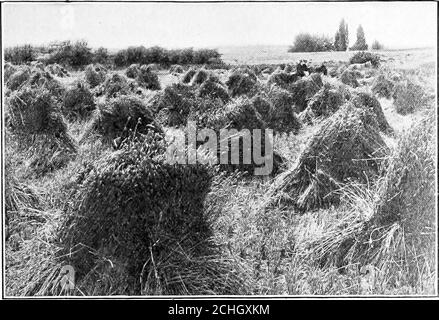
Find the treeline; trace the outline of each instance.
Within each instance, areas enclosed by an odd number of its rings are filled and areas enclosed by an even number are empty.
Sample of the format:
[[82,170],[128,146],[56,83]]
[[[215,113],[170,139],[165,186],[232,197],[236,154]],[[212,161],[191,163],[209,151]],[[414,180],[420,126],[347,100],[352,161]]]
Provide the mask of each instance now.
[[[296,36],[293,45],[289,48],[288,52],[311,52],[334,51],[346,51],[349,47],[349,33],[348,24],[342,19],[336,32],[334,38],[323,35],[315,35],[307,33],[302,33]],[[367,44],[363,27],[360,24],[357,29],[357,38],[355,43],[350,48],[350,50],[356,50],[361,51],[368,50],[368,44]],[[383,45],[375,40],[372,45],[372,49],[377,50],[383,49]]]
[[195,50],[192,48],[168,50],[157,46],[149,48],[143,46],[131,47],[119,51],[114,54],[110,54],[107,49],[103,47],[93,50],[89,47],[86,41],[65,41],[51,44],[47,46],[36,47],[29,45],[23,45],[5,49],[4,57],[6,61],[15,64],[22,64],[37,60],[47,64],[56,63],[74,68],[79,68],[87,65],[91,63],[100,63],[106,65],[113,65],[117,67],[122,67],[137,63],[142,64],[149,64],[153,63],[167,66],[174,64],[186,65],[187,64],[218,64],[222,63],[220,54],[217,50],[211,49],[203,49]]

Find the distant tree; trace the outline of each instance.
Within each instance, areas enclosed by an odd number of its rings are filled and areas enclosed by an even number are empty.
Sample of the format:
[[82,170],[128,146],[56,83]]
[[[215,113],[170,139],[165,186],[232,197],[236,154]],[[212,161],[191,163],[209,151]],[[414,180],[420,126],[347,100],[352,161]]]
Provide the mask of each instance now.
[[20,64],[30,62],[36,59],[36,50],[30,45],[24,45],[22,46],[18,46],[11,48],[5,48],[4,54],[4,58],[5,60],[14,64]]
[[361,25],[359,25],[359,26],[357,29],[357,39],[355,43],[351,48],[351,50],[366,50],[368,49],[368,45],[367,45],[364,33],[364,31]]
[[332,39],[322,35],[321,36],[317,35],[312,35],[308,33],[301,33],[296,36],[293,46],[289,48],[288,52],[315,52],[330,51],[334,50]]
[[374,42],[372,44],[371,48],[374,50],[380,50],[384,49],[384,47],[381,43],[376,40],[374,40]]
[[348,35],[349,35],[348,26],[345,22],[343,18],[340,23],[339,28],[335,35],[335,39],[334,46],[335,50],[340,51],[346,51],[348,47],[349,42]]

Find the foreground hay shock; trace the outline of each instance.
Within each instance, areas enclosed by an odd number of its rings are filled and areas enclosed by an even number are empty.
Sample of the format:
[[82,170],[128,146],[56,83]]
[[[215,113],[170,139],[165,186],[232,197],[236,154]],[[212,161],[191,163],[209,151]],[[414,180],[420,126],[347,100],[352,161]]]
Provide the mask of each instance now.
[[211,177],[208,168],[200,165],[183,166],[166,164],[161,159],[160,153],[154,153],[149,150],[150,145],[142,143],[122,149],[102,159],[91,167],[78,181],[78,186],[73,194],[74,200],[73,206],[67,210],[68,218],[62,228],[60,236],[68,262],[77,269],[78,287],[81,291],[107,295],[109,290],[114,294],[234,294],[243,291],[237,271],[226,260],[219,258],[217,249],[209,242],[211,231],[208,219],[203,210],[204,198],[209,189]]
[[371,182],[378,177],[381,163],[389,151],[379,133],[378,125],[374,120],[374,116],[367,110],[360,110],[350,104],[346,104],[324,122],[319,130],[313,136],[301,154],[296,165],[279,177],[269,194],[271,195],[270,204],[284,206],[292,205],[297,211],[302,212],[319,208],[323,208],[339,204],[339,195],[335,191],[339,189],[341,184],[352,180],[362,182]]
[[307,253],[303,252],[305,259],[317,262],[324,267],[337,266],[341,272],[350,266],[372,266],[376,273],[376,279],[373,290],[378,293],[399,292],[405,287],[412,293],[433,293],[433,284],[437,271],[435,257],[436,225],[435,194],[436,158],[435,143],[437,139],[434,114],[430,112],[407,132],[403,136],[389,159],[386,173],[376,186],[372,188],[362,186],[355,188],[349,187],[345,189],[344,196],[348,201],[351,212],[344,221],[335,225],[320,237],[312,240],[307,246]]

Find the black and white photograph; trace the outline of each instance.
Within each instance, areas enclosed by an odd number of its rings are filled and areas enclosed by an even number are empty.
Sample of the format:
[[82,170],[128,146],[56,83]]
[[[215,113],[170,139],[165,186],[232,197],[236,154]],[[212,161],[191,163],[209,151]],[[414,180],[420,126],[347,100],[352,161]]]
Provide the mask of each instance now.
[[[227,1],[35,2],[1,1],[2,101],[1,179],[2,183],[2,299],[73,299],[77,298],[106,299],[256,298],[269,299],[434,298],[438,296],[437,259],[437,78],[438,2],[429,1],[363,1],[359,2],[267,1]],[[243,307],[233,312],[269,313],[269,306]],[[168,314],[192,312],[175,306]]]

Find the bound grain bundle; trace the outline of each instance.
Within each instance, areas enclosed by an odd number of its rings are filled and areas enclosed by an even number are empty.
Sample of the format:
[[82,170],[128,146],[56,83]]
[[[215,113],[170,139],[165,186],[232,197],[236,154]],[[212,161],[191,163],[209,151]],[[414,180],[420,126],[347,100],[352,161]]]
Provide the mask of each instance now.
[[[275,174],[280,170],[283,160],[276,152],[268,153],[273,150],[272,145],[267,145],[265,139],[267,125],[262,116],[255,107],[267,109],[272,108],[267,102],[259,98],[251,99],[245,97],[241,97],[227,104],[224,110],[219,110],[217,114],[211,119],[209,127],[215,130],[217,134],[222,140],[218,140],[218,150],[217,155],[219,159],[223,157],[227,159],[227,163],[220,161],[220,168],[228,172],[239,170],[253,174],[257,168],[261,168],[269,162],[272,162],[272,170],[266,174]],[[257,152],[257,147],[261,157],[265,157],[266,162],[261,164],[256,162],[254,157]],[[260,130],[261,137],[260,141],[255,140],[255,134],[254,129]],[[229,135],[226,137],[221,137],[221,130],[229,130]],[[249,157],[246,164],[244,156],[246,153]],[[239,149],[233,148],[233,145],[238,146]],[[268,113],[272,112],[269,110],[264,110]],[[248,144],[243,141],[246,140]]]
[[189,84],[191,81],[196,72],[197,71],[193,68],[191,68],[183,75],[182,82],[182,83],[187,84]]
[[162,89],[160,84],[159,79],[156,73],[152,71],[153,69],[148,66],[142,65],[144,66],[141,66],[138,74],[136,78],[137,81],[140,86],[146,89],[151,90],[158,90]]
[[51,64],[46,66],[46,70],[47,69],[49,73],[58,77],[65,77],[69,76],[69,74],[67,70],[63,67],[58,64],[54,63],[56,64]]
[[191,85],[200,85],[204,83],[207,79],[211,77],[213,80],[214,78],[214,77],[210,72],[203,68],[201,68],[194,74],[190,82]]
[[308,76],[304,77],[292,84],[289,91],[292,93],[295,107],[297,113],[302,112],[307,106],[309,100],[319,91],[323,84],[320,74],[315,73]]
[[6,83],[7,88],[11,90],[16,90],[20,88],[30,77],[31,73],[31,69],[27,66],[21,66],[16,68],[15,72],[9,77]]
[[154,114],[159,113],[160,115],[159,124],[170,126],[177,126],[186,124],[187,120],[192,108],[196,108],[201,101],[197,98],[195,90],[189,86],[182,84],[173,84],[168,86],[153,98],[150,104]]
[[[245,291],[245,286],[236,265],[218,255],[219,251],[211,242],[212,229],[203,209],[204,198],[209,190],[212,175],[207,167],[200,165],[173,165],[162,162],[159,154],[151,153],[149,144],[138,144],[126,149],[122,149],[103,158],[86,170],[78,182],[78,186],[72,195],[72,205],[66,210],[67,219],[61,230],[60,238],[64,248],[64,261],[76,268],[76,286],[83,292],[100,295],[110,293],[115,294],[156,295],[195,294],[232,294]],[[107,267],[110,260],[111,268]]]
[[204,81],[198,89],[198,93],[199,97],[207,97],[213,99],[219,99],[225,103],[229,101],[230,99],[227,89],[216,77],[211,75]]
[[145,135],[150,131],[159,133],[163,133],[161,127],[155,122],[151,112],[142,100],[133,95],[124,95],[107,100],[98,104],[91,121],[85,131],[81,141],[88,139],[94,134],[98,136],[102,142],[109,145],[111,144],[116,147],[120,146],[121,142],[132,134],[135,135]]
[[140,71],[140,67],[139,64],[132,64],[127,68],[125,73],[128,78],[135,79],[138,75]]
[[381,106],[378,100],[374,96],[370,94],[365,92],[358,91],[353,94],[351,100],[354,106],[358,108],[367,109],[375,115],[375,120],[378,124],[379,130],[390,135],[393,131],[385,116]]
[[101,84],[105,81],[107,72],[106,68],[99,64],[94,64],[96,65],[89,64],[85,69],[85,79],[92,89],[93,88]]
[[100,95],[102,94],[110,98],[115,97],[119,95],[127,95],[131,93],[131,92],[128,80],[126,77],[117,73],[112,73],[107,75],[105,81],[97,90],[97,94]]
[[279,71],[281,72],[276,72],[274,73],[269,77],[268,84],[274,84],[278,86],[283,89],[287,90],[291,89],[291,85],[301,78],[295,73],[290,73],[283,71]]
[[296,115],[294,111],[294,98],[292,94],[286,90],[273,86],[268,91],[266,94],[266,97],[272,106],[272,110],[271,117],[269,121],[267,121],[269,128],[273,129],[275,133],[292,133],[296,134],[302,126]]
[[[386,281],[386,290],[397,289],[404,285],[417,290],[432,290],[424,287],[425,277],[430,277],[435,264],[435,243],[436,239],[434,230],[436,216],[435,201],[437,197],[435,193],[436,161],[435,147],[436,127],[434,114],[431,112],[402,136],[397,146],[389,158],[386,174],[376,187],[365,191],[353,189],[348,194],[354,211],[349,220],[333,226],[333,230],[326,233],[320,238],[313,241],[307,250],[313,253],[315,259],[326,266],[336,265],[341,271],[349,265],[372,266],[384,274],[396,277],[398,281]],[[403,275],[400,270],[405,270]]]
[[337,111],[341,105],[343,105],[345,101],[345,98],[341,92],[336,88],[334,88],[330,83],[325,83],[321,89],[311,98],[306,109],[300,114],[300,118],[303,122],[312,124],[315,119],[319,117],[327,117],[331,115]]
[[57,101],[57,103],[61,101],[65,92],[65,89],[63,85],[49,73],[40,69],[33,69],[30,76],[29,80],[24,84],[30,86],[33,88],[47,89]]
[[387,79],[386,75],[382,73],[376,77],[372,83],[371,89],[373,93],[377,95],[379,97],[383,97],[389,99],[391,98],[394,88],[394,84],[391,80]]
[[411,113],[422,107],[425,101],[426,96],[423,87],[410,79],[407,79],[402,82],[397,84],[393,93],[394,103],[397,113],[404,115]]
[[89,117],[92,113],[95,108],[95,104],[93,95],[89,88],[87,84],[82,81],[78,81],[74,83],[69,87],[64,95],[63,102],[63,112],[67,118],[72,119],[84,119]]
[[292,205],[297,211],[302,212],[338,204],[339,198],[337,191],[341,184],[354,180],[363,183],[373,182],[378,176],[383,157],[387,156],[388,150],[379,133],[378,124],[374,121],[374,115],[367,110],[361,110],[348,103],[341,107],[337,112],[327,119],[309,141],[299,158],[297,164],[278,178],[270,192],[270,205]]
[[11,130],[14,139],[18,139],[20,142],[18,152],[22,153],[27,160],[26,167],[30,170],[29,174],[34,174],[38,176],[60,168],[67,164],[76,155],[76,148],[73,141],[67,132],[67,126],[62,117],[59,108],[47,89],[25,87],[20,90],[12,94],[6,101],[7,115],[7,125]]
[[356,88],[360,86],[357,80],[358,77],[362,75],[357,71],[346,69],[346,70],[342,72],[340,76],[340,80],[341,82],[354,88]]
[[251,95],[255,93],[257,82],[257,78],[255,74],[251,70],[247,68],[240,68],[234,70],[229,77],[226,82],[231,97],[235,97],[241,95]]
[[169,70],[170,73],[175,74],[180,74],[184,72],[184,70],[182,66],[178,65],[172,65]]
[[12,74],[13,74],[17,71],[18,67],[8,62],[7,61],[4,65],[4,69],[3,75],[4,83],[7,83]]

